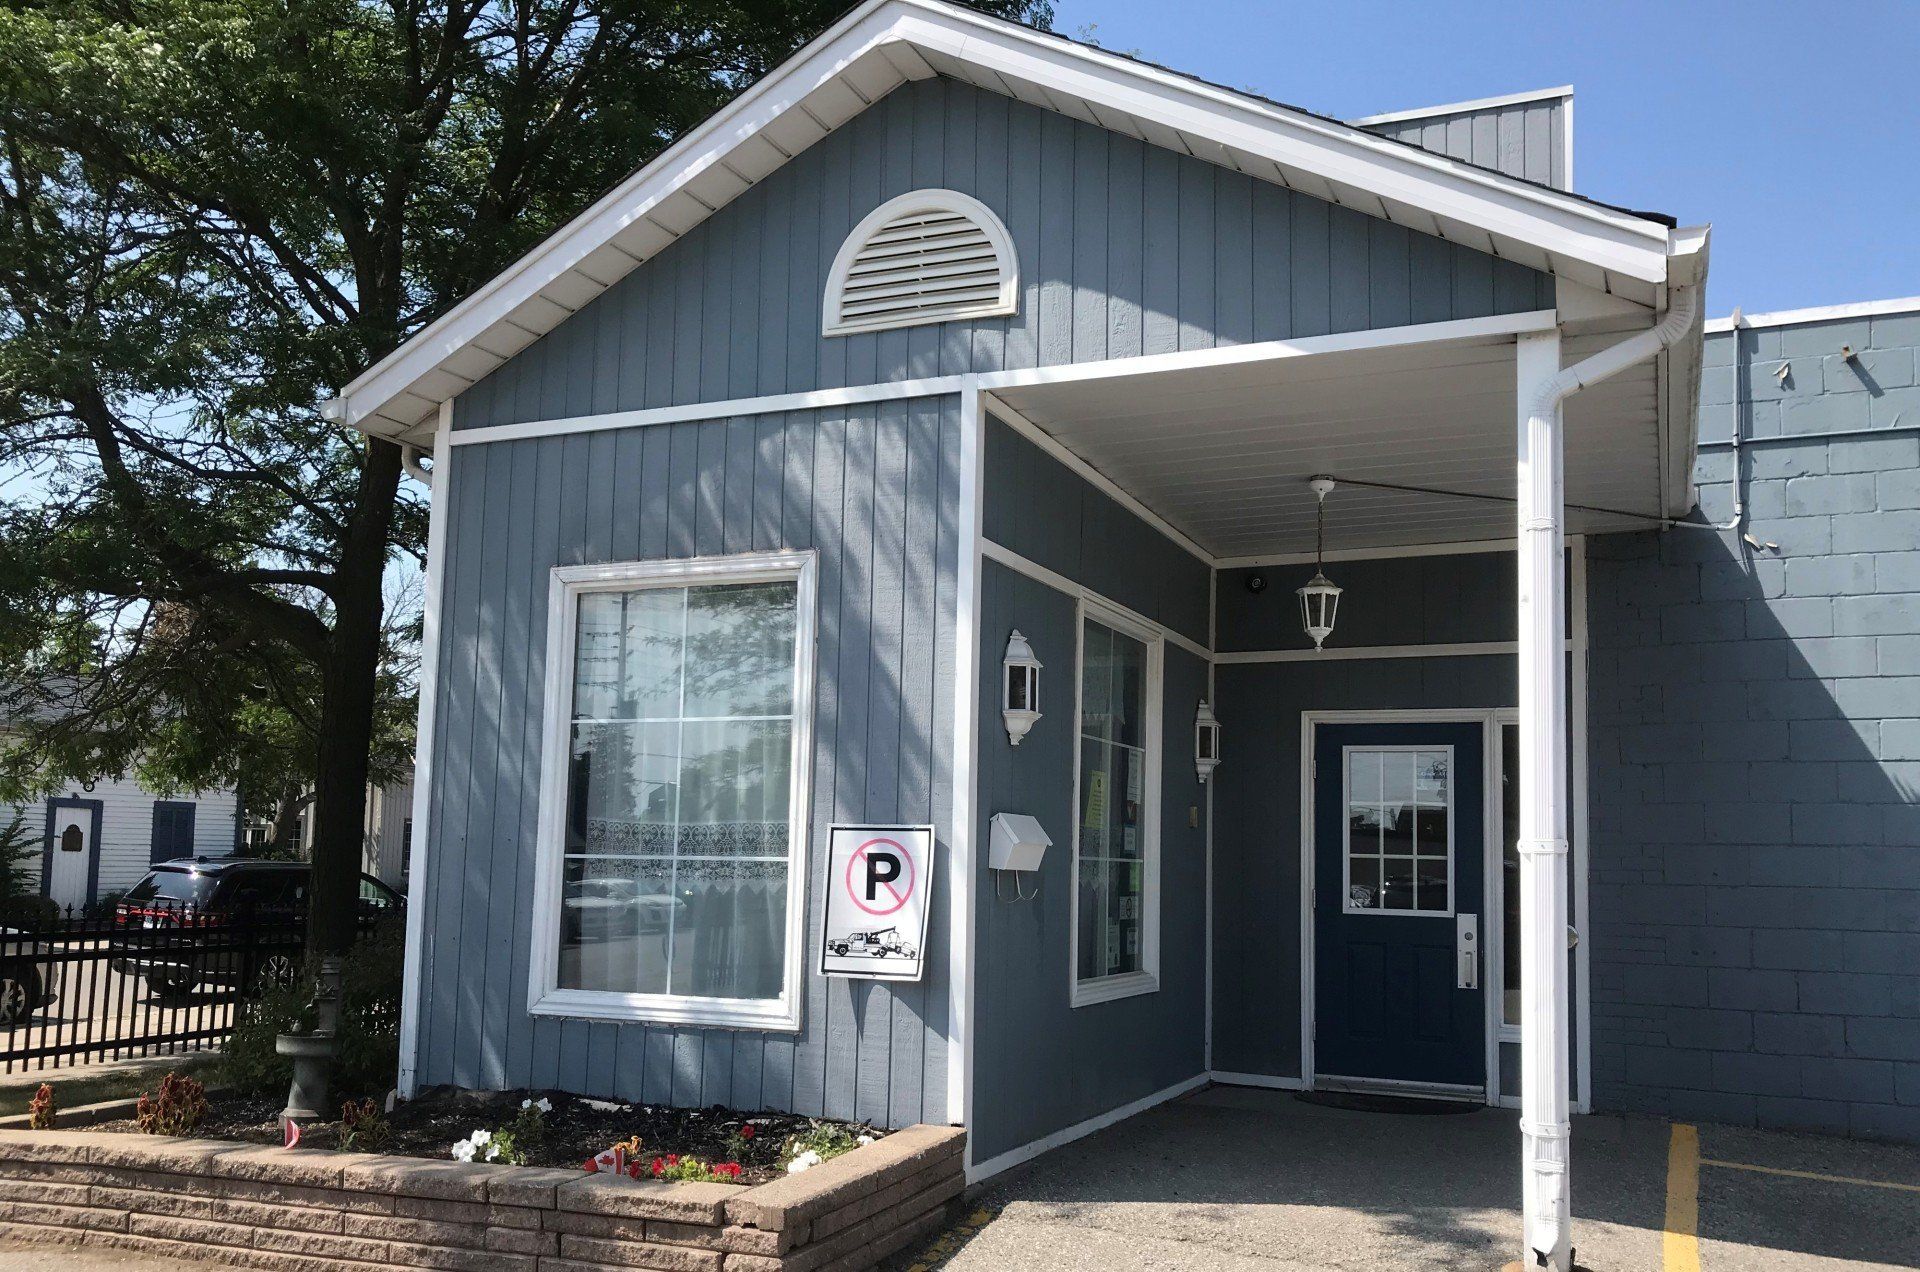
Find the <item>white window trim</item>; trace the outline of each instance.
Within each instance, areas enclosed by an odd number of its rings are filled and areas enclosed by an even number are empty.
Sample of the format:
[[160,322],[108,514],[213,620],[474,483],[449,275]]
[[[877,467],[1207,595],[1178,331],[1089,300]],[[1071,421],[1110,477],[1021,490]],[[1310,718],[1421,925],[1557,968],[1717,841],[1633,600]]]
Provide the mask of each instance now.
[[[805,968],[805,906],[809,836],[816,628],[817,555],[810,551],[554,567],[550,576],[541,773],[528,1008],[530,1014],[609,1021],[726,1027],[790,1032],[799,1030]],[[788,581],[796,584],[792,748],[789,800],[789,866],[783,987],[778,999],[756,1000],[566,989],[557,987],[560,908],[564,862],[564,826],[578,602],[583,594],[648,586],[663,587]]]
[[[1495,997],[1492,1012],[1499,1043],[1519,1043],[1522,1039],[1520,1023],[1507,1021],[1505,1014],[1505,890],[1504,853],[1506,821],[1502,798],[1505,774],[1504,729],[1519,725],[1518,708],[1505,708],[1495,711],[1489,729],[1489,846],[1488,895],[1492,900],[1483,911],[1493,919],[1491,936],[1485,931],[1489,924],[1482,922],[1482,957]],[[1578,1027],[1584,1039],[1586,1023],[1583,1018]]]
[[[1154,992],[1159,990],[1161,777],[1164,740],[1162,729],[1165,639],[1160,631],[1082,597],[1076,606],[1074,678],[1075,682],[1071,854],[1068,976],[1071,1006],[1076,1008]],[[1080,831],[1081,801],[1080,783],[1084,701],[1085,625],[1089,619],[1146,645],[1145,719],[1144,723],[1145,753],[1143,834],[1142,967],[1139,971],[1085,980],[1078,975]]]
[[[1351,781],[1351,755],[1356,751],[1379,753],[1418,753],[1444,751],[1447,758],[1447,847],[1446,854],[1449,906],[1445,911],[1389,909],[1373,907],[1355,908],[1351,903],[1351,844],[1344,841],[1341,846],[1342,878],[1341,902],[1343,915],[1357,917],[1428,918],[1451,919],[1455,917],[1457,906],[1455,851],[1457,781],[1455,747],[1451,744],[1366,744],[1342,746],[1341,759],[1342,809],[1350,814],[1353,804]],[[1385,886],[1383,861],[1381,887]]]
[[[1003,222],[984,202],[961,192],[941,187],[911,191],[882,203],[859,222],[847,236],[833,260],[823,296],[822,333],[827,337],[1014,314],[1017,309],[1019,293],[1019,267],[1013,241]],[[865,244],[881,227],[902,216],[931,211],[948,212],[965,217],[982,231],[995,250],[1000,276],[999,294],[993,299],[907,317],[883,315],[846,319],[840,318],[841,301],[851,266]]]

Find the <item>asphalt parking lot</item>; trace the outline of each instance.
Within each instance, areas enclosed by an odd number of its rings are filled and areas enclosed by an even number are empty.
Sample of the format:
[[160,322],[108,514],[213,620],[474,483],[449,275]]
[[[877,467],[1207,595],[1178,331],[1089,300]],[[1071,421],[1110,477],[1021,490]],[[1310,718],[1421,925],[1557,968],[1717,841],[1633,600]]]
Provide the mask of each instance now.
[[[1442,1117],[1362,1113],[1304,1103],[1286,1092],[1213,1087],[1051,1153],[985,1186],[950,1229],[889,1261],[890,1272],[998,1272],[1009,1267],[1049,1272],[1127,1272],[1169,1269],[1282,1272],[1334,1269],[1498,1269],[1517,1258],[1519,1176],[1516,1113],[1489,1109]],[[1597,1272],[1827,1272],[1920,1266],[1920,1148],[1617,1116],[1575,1119],[1575,1238],[1579,1265]]]

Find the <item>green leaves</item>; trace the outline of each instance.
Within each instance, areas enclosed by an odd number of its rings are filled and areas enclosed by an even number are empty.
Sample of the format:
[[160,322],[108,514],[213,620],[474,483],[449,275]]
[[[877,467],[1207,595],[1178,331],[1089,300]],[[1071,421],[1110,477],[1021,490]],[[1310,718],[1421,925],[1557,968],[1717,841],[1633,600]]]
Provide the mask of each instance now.
[[[425,548],[422,492],[400,484],[394,448],[322,421],[317,404],[840,16],[838,0],[0,0],[0,710],[16,731],[0,752],[0,797],[17,797],[69,779],[135,772],[160,790],[241,781],[256,799],[278,800],[320,787],[316,888],[358,855],[364,780],[407,766],[417,605],[406,589]],[[1035,0],[985,0],[982,9],[1044,24],[1051,13]]]

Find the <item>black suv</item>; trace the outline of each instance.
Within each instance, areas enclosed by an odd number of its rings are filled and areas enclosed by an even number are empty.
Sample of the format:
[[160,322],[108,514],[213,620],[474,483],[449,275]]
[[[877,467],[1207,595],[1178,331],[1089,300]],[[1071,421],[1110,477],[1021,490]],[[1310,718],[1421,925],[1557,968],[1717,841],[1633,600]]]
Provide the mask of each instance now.
[[[112,968],[123,975],[139,974],[153,992],[168,996],[184,995],[202,984],[251,990],[290,980],[300,955],[311,867],[308,863],[229,856],[202,856],[157,863],[115,906]],[[361,874],[358,915],[364,927],[404,908],[404,897],[375,878]]]

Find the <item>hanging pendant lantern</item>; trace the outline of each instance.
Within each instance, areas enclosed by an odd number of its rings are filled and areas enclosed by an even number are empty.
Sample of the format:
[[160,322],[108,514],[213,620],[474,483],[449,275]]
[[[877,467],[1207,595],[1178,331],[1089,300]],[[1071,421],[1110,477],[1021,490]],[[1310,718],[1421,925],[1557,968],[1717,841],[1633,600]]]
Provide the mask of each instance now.
[[1335,482],[1330,478],[1318,475],[1308,483],[1318,500],[1317,523],[1316,572],[1308,583],[1296,590],[1301,602],[1303,624],[1307,634],[1313,639],[1316,649],[1323,648],[1323,641],[1332,633],[1336,621],[1338,604],[1342,589],[1326,578],[1323,567],[1324,549],[1324,500],[1335,487]]

